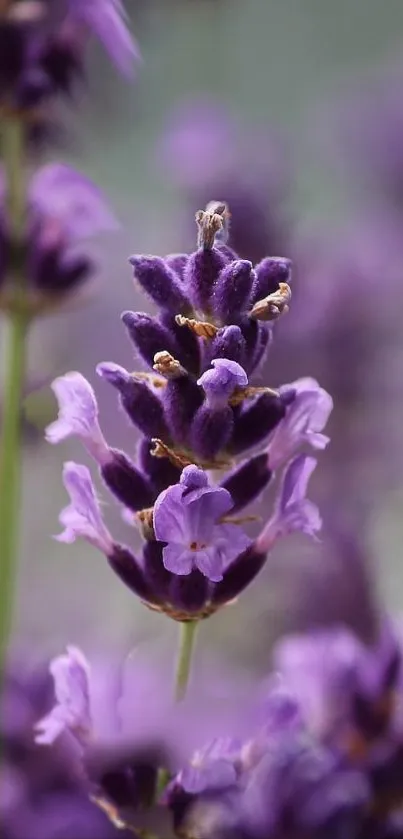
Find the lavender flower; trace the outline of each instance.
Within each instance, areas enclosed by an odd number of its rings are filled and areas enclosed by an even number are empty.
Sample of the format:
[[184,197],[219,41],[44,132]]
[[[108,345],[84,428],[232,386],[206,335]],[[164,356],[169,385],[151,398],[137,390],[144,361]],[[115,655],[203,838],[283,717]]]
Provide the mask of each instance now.
[[[97,372],[117,390],[123,411],[145,437],[139,449],[139,461],[136,465],[123,453],[108,446],[100,429],[94,391],[78,372],[57,379],[53,387],[59,402],[59,418],[47,429],[47,438],[52,444],[72,435],[78,436],[99,466],[102,478],[127,511],[131,511],[144,539],[142,557],[136,559],[128,547],[116,544],[103,522],[88,470],[75,464],[68,464],[63,477],[72,502],[61,515],[64,542],[82,537],[103,551],[115,572],[147,604],[179,620],[205,617],[239,594],[262,568],[268,551],[280,537],[297,530],[313,536],[321,526],[317,507],[306,500],[306,489],[315,461],[305,455],[289,460],[303,442],[322,449],[328,439],[321,433],[331,408],[331,398],[310,379],[277,391],[250,383],[250,377],[270,343],[275,322],[283,310],[283,300],[289,299],[289,288],[278,271],[289,262],[267,260],[254,270],[250,263],[241,262],[227,246],[215,241],[227,208],[218,204],[213,211],[198,212],[199,248],[189,256],[160,258],[137,256],[131,258],[135,279],[161,309],[159,318],[135,312],[123,313],[123,320],[138,352],[152,369],[136,374],[108,361],[98,365]],[[273,515],[256,540],[247,537],[235,515],[260,493],[271,480],[275,469],[286,466]],[[245,458],[218,486],[209,483],[206,469],[227,470],[239,454]]]
[[[126,24],[123,4],[118,0],[59,0],[55,5],[44,2],[12,4],[0,20],[0,98],[10,106],[23,110],[38,130],[43,125],[44,115],[38,111],[49,105],[59,93],[70,93],[75,82],[83,73],[85,47],[88,36],[94,34],[103,44],[111,59],[120,71],[126,75],[131,72],[134,60],[138,60],[138,52]],[[23,6],[27,12],[22,13]]]
[[170,487],[159,495],[154,506],[153,525],[156,539],[167,543],[163,550],[163,562],[166,569],[176,574],[189,575],[196,568],[212,582],[218,582],[223,579],[223,572],[227,566],[250,546],[251,540],[235,525],[217,523],[232,509],[232,500],[228,491],[222,488],[209,485],[207,475],[196,467],[189,466],[183,470],[179,484]]
[[[369,794],[369,788],[363,773],[342,765],[331,751],[309,737],[303,725],[295,726],[292,722],[279,727],[269,726],[270,736],[261,731],[256,732],[251,740],[243,743],[224,739],[213,742],[203,750],[195,754],[190,764],[180,772],[167,790],[166,799],[173,812],[177,831],[202,837],[217,836],[231,838],[241,836],[250,839],[261,839],[272,836],[281,839],[290,834],[297,837],[345,836],[355,837],[365,815]],[[283,698],[287,707],[289,699]]]
[[[24,291],[25,305],[32,316],[54,308],[80,292],[87,285],[97,266],[80,247],[83,241],[101,232],[116,229],[116,221],[99,189],[87,178],[67,165],[50,164],[37,171],[29,183],[26,231],[21,241],[15,242],[9,228],[5,208],[0,215],[0,241],[2,239],[2,259],[0,263],[0,307],[7,311],[13,310],[18,294],[13,277],[13,267],[16,261],[26,259],[27,275],[27,287]],[[4,183],[0,183],[0,202],[4,209],[6,199]]]

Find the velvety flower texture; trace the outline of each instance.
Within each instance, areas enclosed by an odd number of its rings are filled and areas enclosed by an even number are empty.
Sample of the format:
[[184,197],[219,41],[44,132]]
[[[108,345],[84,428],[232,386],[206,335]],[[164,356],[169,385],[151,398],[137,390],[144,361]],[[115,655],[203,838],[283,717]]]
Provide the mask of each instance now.
[[[138,526],[144,541],[142,556],[136,559],[128,547],[117,544],[103,521],[88,468],[72,463],[65,464],[64,481],[72,503],[62,512],[62,542],[84,537],[105,554],[113,570],[146,604],[182,621],[205,617],[236,596],[256,577],[276,539],[296,530],[313,536],[321,526],[320,517],[315,505],[306,500],[307,483],[317,461],[299,451],[307,444],[320,450],[328,442],[322,432],[332,406],[330,397],[310,378],[279,389],[253,385],[251,379],[272,340],[274,323],[287,309],[292,292],[284,278],[284,264],[289,277],[290,261],[266,258],[253,269],[251,262],[240,260],[217,236],[223,227],[227,207],[216,203],[211,209],[197,213],[198,249],[189,256],[182,254],[167,257],[135,256],[130,259],[135,279],[160,309],[158,317],[138,312],[126,312],[121,316],[136,349],[151,371],[132,373],[109,361],[98,365],[97,371],[118,393],[120,404],[132,424],[143,434],[136,463],[122,452],[109,446],[103,436],[93,387],[76,371],[55,380],[53,387],[59,403],[59,418],[47,429],[47,439],[54,444],[72,435],[78,436],[99,467],[101,477],[125,509],[125,517]],[[238,514],[264,490],[278,470],[283,472],[272,515],[255,540],[245,536]],[[205,473],[214,469],[221,477],[214,484]]]
[[6,188],[0,169],[0,308],[11,310],[15,304],[16,291],[13,276],[14,266],[26,260],[28,286],[25,290],[24,299],[28,311],[33,315],[50,310],[81,290],[95,273],[97,265],[82,248],[82,242],[102,232],[115,229],[117,223],[101,192],[90,179],[65,164],[54,163],[45,165],[34,174],[29,184],[26,232],[23,241],[15,242],[11,236],[5,207],[6,201]]

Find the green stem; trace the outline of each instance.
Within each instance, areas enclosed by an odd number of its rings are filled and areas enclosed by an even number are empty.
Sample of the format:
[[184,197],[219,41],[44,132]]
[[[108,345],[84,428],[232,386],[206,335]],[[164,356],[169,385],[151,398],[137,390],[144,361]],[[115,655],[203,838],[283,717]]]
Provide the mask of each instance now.
[[[3,670],[11,628],[20,505],[21,435],[21,406],[25,372],[25,348],[28,323],[23,307],[18,304],[23,295],[24,277],[21,269],[16,269],[10,279],[14,287],[16,304],[5,323],[5,350],[4,389],[2,397],[0,453],[0,677]],[[1,129],[1,144],[3,161],[7,180],[7,192],[8,226],[12,240],[18,246],[24,232],[25,208],[24,151],[24,137],[22,124],[16,119],[4,120]]]
[[175,684],[175,700],[178,702],[183,700],[186,694],[191,669],[192,655],[194,650],[197,626],[199,621],[195,620],[181,623],[180,639],[177,662]]

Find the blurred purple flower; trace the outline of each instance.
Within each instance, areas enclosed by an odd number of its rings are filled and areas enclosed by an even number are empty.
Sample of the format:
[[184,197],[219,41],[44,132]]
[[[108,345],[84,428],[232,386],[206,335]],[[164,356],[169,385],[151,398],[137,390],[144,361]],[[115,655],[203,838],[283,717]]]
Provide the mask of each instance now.
[[54,679],[56,699],[57,703],[47,716],[38,722],[36,728],[36,742],[43,744],[51,744],[65,731],[72,733],[80,743],[86,743],[91,734],[92,726],[89,690],[89,665],[80,650],[72,646],[67,646],[67,653],[53,660],[50,666],[50,671]]
[[126,75],[131,75],[134,61],[138,61],[140,57],[139,53],[128,28],[126,12],[122,0],[67,0],[68,16],[67,25],[70,19],[74,22],[84,26],[100,40],[109,56],[120,72]]

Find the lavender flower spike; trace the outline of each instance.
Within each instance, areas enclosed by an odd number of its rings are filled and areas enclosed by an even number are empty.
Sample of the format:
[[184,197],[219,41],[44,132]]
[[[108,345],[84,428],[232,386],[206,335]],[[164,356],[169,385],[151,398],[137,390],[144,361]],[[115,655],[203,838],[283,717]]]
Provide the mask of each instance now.
[[279,537],[298,531],[314,537],[321,527],[321,518],[317,506],[306,497],[307,486],[311,475],[317,464],[316,459],[302,454],[294,458],[290,463],[284,473],[280,490],[276,503],[274,514],[256,541],[256,548],[260,551],[268,552]]
[[35,738],[37,743],[51,745],[63,732],[67,731],[74,735],[83,746],[91,734],[92,726],[89,691],[89,678],[90,672],[89,665],[85,657],[79,649],[73,646],[68,646],[66,654],[55,658],[50,665],[50,671],[54,680],[56,703],[48,715],[41,719],[36,726],[37,733]]
[[285,416],[276,428],[269,442],[268,455],[270,468],[274,471],[284,464],[300,447],[304,443],[311,445],[313,449],[324,450],[330,439],[322,433],[333,407],[333,401],[329,393],[321,387],[315,379],[307,377],[279,389],[280,395],[284,395],[289,391],[294,391],[295,397],[288,408]]
[[154,507],[154,530],[156,539],[167,543],[163,550],[163,562],[166,569],[177,575],[188,575],[196,568],[211,581],[218,582],[222,579],[225,568],[250,545],[251,541],[235,524],[220,524],[220,519],[231,510],[233,503],[229,492],[222,488],[211,486],[204,471],[194,466],[188,466],[183,471],[179,483],[163,491],[158,497]]
[[140,56],[126,24],[126,14],[121,0],[69,0],[70,18],[87,27],[92,31],[102,44],[113,62],[121,73],[127,76],[131,75],[134,59],[139,60]]
[[64,465],[63,478],[66,489],[72,502],[61,513],[59,519],[65,530],[55,538],[60,542],[73,543],[80,536],[108,556],[113,550],[113,540],[103,521],[91,476],[87,467],[73,462],[69,462]]
[[111,461],[111,455],[98,423],[98,409],[96,399],[92,388],[88,381],[78,372],[71,372],[54,380],[52,388],[58,400],[59,406],[59,418],[48,426],[45,433],[48,442],[55,444],[71,436],[79,437],[90,454],[102,466]]

